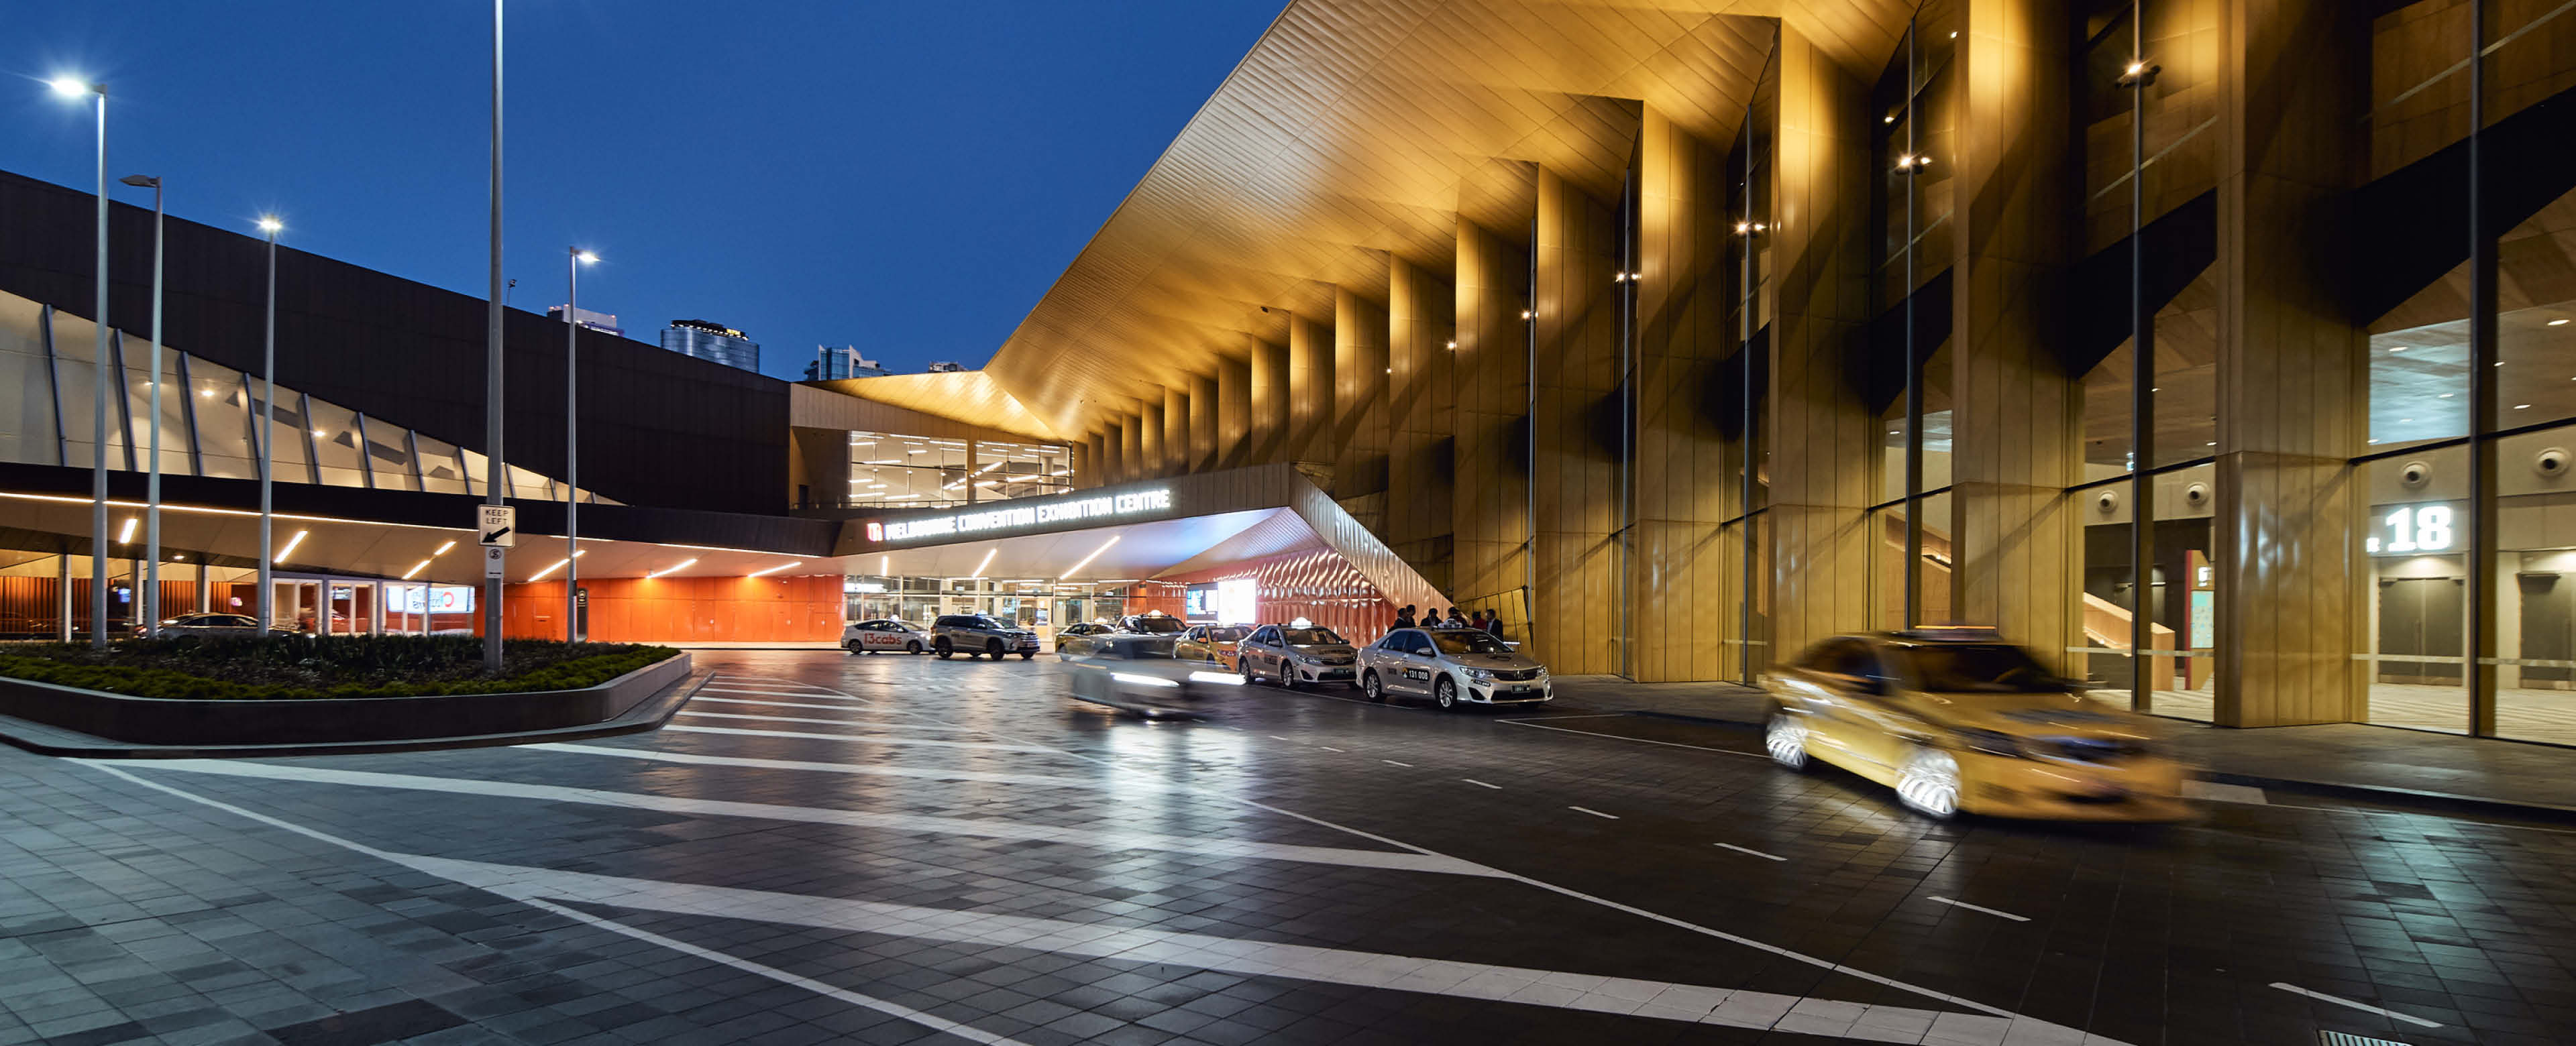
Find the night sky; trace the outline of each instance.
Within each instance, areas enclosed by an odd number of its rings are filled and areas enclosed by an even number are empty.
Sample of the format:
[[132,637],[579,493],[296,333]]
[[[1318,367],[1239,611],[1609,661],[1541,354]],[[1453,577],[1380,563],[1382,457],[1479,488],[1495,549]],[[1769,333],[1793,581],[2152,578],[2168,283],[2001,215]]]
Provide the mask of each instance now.
[[[849,345],[901,372],[943,359],[981,367],[1268,24],[1285,0],[1127,0],[1069,3],[626,0],[513,0],[508,9],[505,270],[520,283],[508,303],[535,311],[563,301],[565,247],[582,244],[605,258],[583,274],[583,307],[617,314],[629,336],[652,342],[669,319],[702,318],[741,328],[761,344],[765,373],[798,378],[817,344]],[[55,98],[40,81],[68,71],[110,85],[110,179],[142,172],[166,177],[172,215],[248,233],[263,210],[282,214],[293,247],[481,297],[486,283],[489,5],[468,0],[14,2],[7,4],[0,66],[20,87],[0,89],[0,168],[84,189],[94,179],[88,106]],[[149,206],[149,191],[115,187],[120,199]]]

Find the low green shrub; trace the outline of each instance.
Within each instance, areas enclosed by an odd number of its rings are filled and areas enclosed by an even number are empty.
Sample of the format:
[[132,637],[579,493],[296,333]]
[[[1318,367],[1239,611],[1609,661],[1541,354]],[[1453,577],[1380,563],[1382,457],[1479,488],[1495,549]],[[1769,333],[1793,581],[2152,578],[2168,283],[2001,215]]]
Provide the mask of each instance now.
[[343,699],[564,690],[594,686],[675,655],[670,647],[516,640],[505,644],[503,670],[495,676],[482,673],[482,641],[474,637],[363,636],[365,637],[192,638],[121,642],[106,648],[53,644],[0,647],[0,676],[142,697],[205,700]]

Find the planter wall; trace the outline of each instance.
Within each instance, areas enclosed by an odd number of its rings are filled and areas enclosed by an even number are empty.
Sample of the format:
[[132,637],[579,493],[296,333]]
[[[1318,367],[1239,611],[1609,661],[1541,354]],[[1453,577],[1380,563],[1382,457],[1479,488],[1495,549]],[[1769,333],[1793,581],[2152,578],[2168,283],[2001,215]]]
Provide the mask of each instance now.
[[123,742],[151,745],[202,746],[382,742],[513,734],[597,724],[614,719],[689,674],[690,658],[685,652],[590,688],[558,691],[353,699],[262,700],[189,700],[144,698],[0,677],[0,714]]

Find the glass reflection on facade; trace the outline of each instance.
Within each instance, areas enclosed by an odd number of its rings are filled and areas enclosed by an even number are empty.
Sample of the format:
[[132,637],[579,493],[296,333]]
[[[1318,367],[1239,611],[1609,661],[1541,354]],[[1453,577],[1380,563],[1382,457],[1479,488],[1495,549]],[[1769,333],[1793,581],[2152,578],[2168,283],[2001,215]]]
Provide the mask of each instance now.
[[848,436],[850,485],[842,506],[928,507],[1059,494],[1073,489],[1070,451],[1066,446],[990,440],[948,439],[853,430]]
[[[94,329],[87,321],[12,295],[0,294],[0,407],[0,461],[91,468]],[[483,456],[280,385],[275,403],[272,465],[274,481],[378,489],[481,494]],[[163,355],[162,471],[167,475],[257,479],[265,382],[166,346]],[[111,378],[127,395],[110,398],[108,467],[124,472],[148,468],[151,388],[150,343],[111,329]],[[561,499],[562,487],[549,478],[512,465],[509,470],[513,497]],[[616,504],[584,490],[583,501]]]

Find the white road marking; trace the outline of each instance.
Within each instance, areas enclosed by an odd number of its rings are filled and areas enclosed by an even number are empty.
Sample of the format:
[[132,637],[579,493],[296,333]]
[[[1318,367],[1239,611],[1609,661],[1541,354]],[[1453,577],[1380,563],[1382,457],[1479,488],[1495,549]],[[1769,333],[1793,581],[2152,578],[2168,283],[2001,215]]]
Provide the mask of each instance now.
[[1620,819],[1618,815],[1609,814],[1579,806],[1569,806],[1568,808],[1575,811],[1606,819]]
[[1530,722],[1576,719],[1627,717],[1627,713],[1603,713],[1599,714],[1580,714],[1556,716],[1500,718],[1496,721],[1525,723]]
[[708,686],[700,688],[698,692],[705,693],[748,694],[768,696],[815,698],[820,697],[842,696],[842,699],[862,704],[874,704],[861,699],[839,695],[826,691],[795,691]]
[[1718,847],[1778,862],[1785,862],[1787,858],[1744,847],[1726,843],[1714,843]]
[[1386,760],[1382,759],[1381,762],[1394,766],[1408,768],[1412,768],[1413,764],[1404,763],[1392,760]]
[[1290,739],[1280,735],[1265,735],[1273,739],[1281,740],[1285,741]]
[[1490,789],[1500,790],[1501,786],[1496,785],[1474,779],[1464,778],[1460,778],[1462,781]]
[[801,822],[919,833],[1054,842],[1112,850],[1135,849],[1500,878],[1503,873],[1468,861],[1403,852],[1372,851],[1175,836],[1110,828],[1033,825],[1000,820],[868,812],[665,796],[544,785],[212,760],[157,760],[153,768],[208,775],[571,803],[697,815]]
[[524,750],[538,750],[675,763],[906,778],[939,781],[960,781],[1083,789],[1195,794],[1190,789],[1140,781],[1108,781],[1099,779],[972,770],[888,766],[709,755],[653,749],[608,747],[560,743],[538,743],[514,747]]
[[1931,896],[1929,900],[2018,922],[2027,922],[2031,921],[2028,917],[1939,896]]
[[2269,805],[2269,799],[2262,788],[2191,779],[2182,781],[2181,794],[2188,798],[2204,800],[2257,805]]
[[1499,719],[1495,722],[1518,725],[1533,729],[1547,730],[1603,739],[1689,749],[1756,759],[1768,759],[1768,755],[1694,745],[1602,734],[1540,725],[1528,721],[1512,719]]
[[[2126,1046],[2117,1040],[2081,1033],[2050,1022],[2015,1014],[2010,1010],[1870,972],[1766,942],[1702,925],[1516,873],[1506,873],[1508,877],[1525,885],[1731,943],[1976,1011],[1986,1016],[1953,1013],[1942,1015],[1931,1030],[1936,1034],[1955,1028],[1954,1037],[1999,1041],[2008,1033],[2026,1029],[2033,1035],[2084,1040],[2087,1046]],[[1223,799],[1423,854],[1447,856],[1431,849],[1247,798],[1227,796]],[[1099,765],[1116,767],[1110,760],[1056,748],[1059,754]],[[1710,750],[1761,759],[1767,755]],[[1461,778],[1484,787],[1499,789],[1497,785]],[[992,736],[1010,738],[997,730]],[[1560,729],[1533,725],[1537,729]]]
[[[834,705],[827,705],[756,699],[712,697],[699,696],[690,698],[689,704],[710,703],[735,704],[771,707],[854,712],[881,713],[880,709]],[[890,728],[933,729],[949,729],[922,725],[910,725],[860,720],[831,720],[835,722],[845,722]]]
[[[1795,1014],[1828,1012],[1848,1036],[1888,1042],[1922,1042],[1927,1030],[1984,1031],[1995,1042],[2017,1021],[1912,1008],[1836,1003],[1765,992],[1621,978],[1028,917],[995,912],[950,910],[768,891],[687,884],[426,856],[383,850],[146,779],[119,768],[83,761],[87,765],[131,782],[325,843],[597,924],[601,921],[552,902],[565,901],[690,916],[741,920],[1137,962],[1170,963],[1226,972],[1751,1028],[1786,1026]],[[2032,1020],[2033,1029],[2078,1039],[2082,1033]],[[769,977],[784,972],[735,959],[728,964]],[[732,957],[684,946],[686,954],[725,961]],[[832,996],[863,1005],[876,1001],[852,992]],[[1009,1041],[975,1032],[971,1037],[988,1044]],[[665,942],[637,930],[627,936]]]
[[2405,1021],[2425,1028],[2441,1028],[2442,1024],[2415,1016],[2328,994],[2319,992],[2282,982],[2272,982],[2270,987],[2398,1020]]
[[[887,728],[901,725],[854,719],[834,719],[688,710],[684,709],[674,714],[679,716],[825,725],[837,725],[861,728]],[[915,724],[913,728],[922,729],[947,730],[947,727]]]
[[[664,732],[697,733],[740,736],[827,740],[856,743],[951,747],[1053,754],[1062,754],[1056,749],[1032,745],[989,742],[969,742],[926,739],[882,737],[851,734],[837,734],[672,724],[662,728]],[[712,713],[684,713],[679,714],[712,715]]]
[[843,989],[836,986],[725,953],[704,948],[533,897],[517,897],[519,902],[593,926],[698,958],[792,985],[836,1000],[883,1013],[988,1046],[1029,1046],[1026,1042],[994,1034],[926,1012]]
[[1346,752],[1346,750],[1329,746],[1317,746],[1323,750],[1340,753]]

